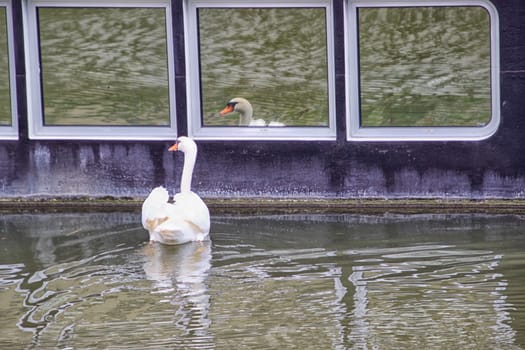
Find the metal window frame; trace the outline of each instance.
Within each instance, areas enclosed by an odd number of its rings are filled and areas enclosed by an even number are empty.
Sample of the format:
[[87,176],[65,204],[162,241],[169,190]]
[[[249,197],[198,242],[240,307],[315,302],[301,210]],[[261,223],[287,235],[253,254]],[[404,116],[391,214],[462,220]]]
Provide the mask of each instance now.
[[[26,64],[26,73],[29,135],[30,139],[107,140],[173,140],[177,135],[175,88],[175,81],[173,47],[172,5],[170,0],[113,0],[109,2],[102,2],[95,0],[49,0],[29,0],[23,3],[24,16]],[[37,7],[106,7],[110,8],[121,7],[129,8],[152,7],[163,8],[165,12],[168,77],[169,103],[170,107],[169,126],[77,126],[73,125],[61,126],[44,126],[43,104],[41,92],[42,83],[40,73],[38,26],[36,13]]]
[[[287,0],[283,1],[273,0],[248,1],[238,0],[189,0],[184,3],[187,81],[188,134],[196,139],[205,140],[330,140],[336,140],[335,89],[334,37],[333,32],[333,6],[331,0]],[[202,126],[202,120],[200,82],[197,11],[198,8],[260,8],[321,7],[326,9],[327,54],[328,96],[328,127],[307,126],[301,127],[288,126],[271,128],[265,127],[261,128],[253,127],[224,127]]]
[[[500,123],[500,95],[499,36],[499,23],[498,12],[492,3],[487,0],[406,0],[396,1],[374,0],[349,0],[349,3],[345,3],[345,32],[347,36],[345,48],[347,78],[346,79],[346,95],[347,141],[466,141],[474,141],[486,139],[496,133]],[[482,7],[489,13],[490,23],[490,37],[491,63],[490,67],[491,109],[491,119],[486,125],[478,127],[455,127],[451,126],[425,127],[420,126],[406,127],[361,127],[360,121],[359,64],[359,41],[357,25],[357,8],[362,7],[419,7],[417,6],[431,7],[436,6],[459,7],[471,6]]]
[[4,125],[0,126],[0,140],[19,140],[18,121],[17,103],[16,84],[15,62],[14,51],[14,38],[12,18],[12,8],[11,1],[0,0],[0,7],[4,7],[6,10],[7,35],[8,57],[8,63],[9,83],[10,91],[11,113],[11,125]]

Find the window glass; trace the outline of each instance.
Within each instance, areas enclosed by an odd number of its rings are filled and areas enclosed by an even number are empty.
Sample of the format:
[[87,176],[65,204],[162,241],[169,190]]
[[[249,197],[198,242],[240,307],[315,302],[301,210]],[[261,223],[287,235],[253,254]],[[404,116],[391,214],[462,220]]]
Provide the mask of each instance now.
[[282,123],[287,126],[329,126],[328,97],[328,77],[326,33],[326,8],[200,8],[198,12],[202,111],[204,126],[245,126],[236,112],[222,117],[217,113],[231,98],[242,97],[250,101],[253,107],[254,118],[265,120],[267,124],[272,121]]
[[92,0],[29,0],[23,8],[26,21],[26,59],[29,138],[35,139],[149,140],[170,140],[177,136],[175,106],[173,45],[171,0],[145,0],[141,1],[115,0],[109,3]]
[[170,124],[169,112],[170,106],[169,100],[166,27],[164,8],[88,8],[66,7],[40,7],[37,9],[40,51],[44,126],[69,125],[128,126],[165,126]]
[[12,126],[11,104],[10,83],[9,60],[8,34],[7,19],[7,12],[5,7],[0,6],[0,126]]
[[[213,0],[189,0],[186,12],[186,42],[188,53],[188,123],[190,136],[203,139],[323,139],[335,140],[334,72],[333,57],[332,12],[331,1],[307,0],[301,1],[291,0],[278,2],[270,0],[254,2],[235,0],[224,2]],[[225,108],[230,103],[231,110]]]
[[490,19],[487,11],[481,7],[413,7],[411,8],[362,8],[358,9],[361,120],[361,124],[366,127],[381,126],[476,126],[485,125],[490,121],[491,111],[490,68]]
[[460,1],[415,1],[402,5],[373,0],[351,1],[349,17],[350,38],[347,56],[349,76],[347,81],[348,95],[349,139],[376,140],[417,140],[440,139],[475,140],[489,137],[496,131],[499,124],[499,84],[498,21],[497,12],[491,4],[482,0],[462,5]]

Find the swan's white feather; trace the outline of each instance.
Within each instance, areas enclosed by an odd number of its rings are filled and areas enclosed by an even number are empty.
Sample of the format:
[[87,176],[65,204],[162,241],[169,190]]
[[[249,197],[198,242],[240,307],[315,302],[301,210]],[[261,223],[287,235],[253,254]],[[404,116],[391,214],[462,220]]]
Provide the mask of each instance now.
[[249,126],[258,126],[262,127],[266,126],[266,123],[264,119],[255,119],[257,120],[252,120],[249,122]]
[[153,189],[144,202],[142,206],[142,223],[145,228],[149,230],[152,229],[160,223],[158,222],[165,221],[174,211],[174,205],[168,202],[169,198],[169,193],[164,187],[160,186]]
[[184,163],[190,165],[188,169],[184,168],[182,176],[186,181],[181,181],[181,187],[186,189],[174,196],[174,203],[169,203],[169,193],[164,187],[160,186],[153,189],[144,202],[142,208],[142,221],[143,227],[150,233],[150,241],[157,241],[164,244],[181,244],[192,241],[200,241],[204,240],[208,237],[210,229],[210,218],[209,211],[206,205],[198,195],[189,190],[194,163],[196,155],[196,147],[193,141],[186,137],[180,137],[178,141],[182,144],[178,149],[186,153]]
[[185,220],[196,226],[202,234],[207,235],[210,230],[210,220],[209,211],[206,205],[196,193],[191,191],[176,194],[174,197],[174,207],[180,217]]

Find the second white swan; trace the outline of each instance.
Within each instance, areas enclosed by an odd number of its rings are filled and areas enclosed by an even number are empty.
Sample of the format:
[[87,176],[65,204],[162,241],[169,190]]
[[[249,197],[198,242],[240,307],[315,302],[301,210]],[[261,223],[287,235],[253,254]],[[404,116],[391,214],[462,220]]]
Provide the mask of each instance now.
[[230,100],[227,104],[219,113],[220,116],[225,116],[235,112],[239,113],[239,126],[252,126],[256,127],[275,126],[285,126],[285,124],[278,122],[272,121],[267,125],[264,119],[253,119],[253,108],[251,104],[247,99],[241,97],[237,97]]

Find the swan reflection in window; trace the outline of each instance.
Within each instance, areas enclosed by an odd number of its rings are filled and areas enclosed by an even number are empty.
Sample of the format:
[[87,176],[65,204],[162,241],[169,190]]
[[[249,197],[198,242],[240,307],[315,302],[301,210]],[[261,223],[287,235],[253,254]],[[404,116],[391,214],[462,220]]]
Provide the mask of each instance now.
[[236,97],[229,101],[225,107],[219,112],[219,115],[224,117],[234,113],[239,113],[239,120],[238,125],[240,126],[263,127],[268,126],[273,127],[277,126],[278,127],[287,126],[283,123],[274,121],[270,121],[268,124],[264,119],[253,119],[253,107],[249,101],[241,97]]
[[198,30],[203,126],[253,126],[257,127],[276,126],[301,126],[324,127],[329,126],[327,40],[326,7],[313,7],[299,8],[281,7],[267,8],[198,8]]

